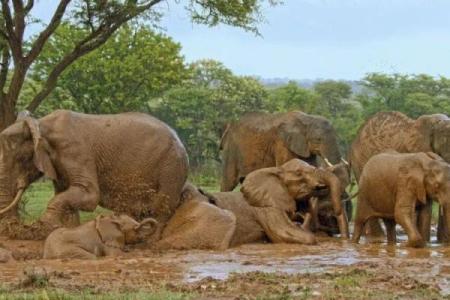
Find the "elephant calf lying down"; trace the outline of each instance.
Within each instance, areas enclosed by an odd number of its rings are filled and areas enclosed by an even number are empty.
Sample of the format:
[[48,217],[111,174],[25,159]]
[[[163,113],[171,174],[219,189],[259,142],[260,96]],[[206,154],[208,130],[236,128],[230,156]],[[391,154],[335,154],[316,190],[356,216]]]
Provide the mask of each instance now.
[[108,216],[99,216],[94,220],[88,222],[74,228],[60,228],[55,230],[47,237],[44,247],[44,259],[66,258],[87,259],[94,259],[101,256],[118,255],[122,253],[126,244],[131,244],[143,241],[155,231],[157,222],[152,218],[145,219],[139,223],[132,218],[126,215],[112,215]]

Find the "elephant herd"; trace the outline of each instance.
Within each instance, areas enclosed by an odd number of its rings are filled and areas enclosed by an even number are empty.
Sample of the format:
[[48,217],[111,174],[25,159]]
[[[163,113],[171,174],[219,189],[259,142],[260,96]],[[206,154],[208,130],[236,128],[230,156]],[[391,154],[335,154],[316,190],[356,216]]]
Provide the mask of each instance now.
[[[248,243],[265,242],[315,244],[317,234],[338,235],[345,239],[350,237],[349,228],[352,212],[351,197],[345,192],[352,172],[359,186],[353,238],[356,243],[364,232],[369,235],[385,234],[377,219],[384,221],[388,242],[396,241],[395,225],[400,223],[408,236],[408,246],[423,247],[430,238],[432,200],[439,203],[438,241],[449,242],[450,203],[450,118],[441,114],[422,116],[415,121],[398,112],[383,112],[374,115],[361,127],[351,147],[347,162],[340,154],[337,134],[330,122],[325,118],[300,112],[274,114],[250,113],[226,127],[220,143],[223,169],[221,192],[207,193],[187,181],[189,165],[186,150],[174,130],[158,119],[143,113],[126,113],[114,115],[88,115],[59,109],[39,120],[22,113],[15,123],[0,133],[0,231],[11,238],[32,239],[45,239],[44,258],[90,258],[121,253],[130,244],[145,241],[149,246],[159,249],[224,249]],[[19,220],[18,205],[27,186],[44,176],[52,180],[55,192],[43,215],[34,224],[24,224]],[[80,225],[79,211],[93,211],[98,206],[114,211],[112,215],[98,216],[93,220]]]

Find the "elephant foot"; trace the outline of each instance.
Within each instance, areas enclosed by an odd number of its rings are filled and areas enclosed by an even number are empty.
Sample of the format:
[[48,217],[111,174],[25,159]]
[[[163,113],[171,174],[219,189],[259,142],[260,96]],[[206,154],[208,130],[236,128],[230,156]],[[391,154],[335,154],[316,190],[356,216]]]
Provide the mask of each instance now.
[[418,238],[414,239],[409,239],[405,246],[408,247],[418,248],[422,248],[426,246],[426,242],[422,239],[421,238]]

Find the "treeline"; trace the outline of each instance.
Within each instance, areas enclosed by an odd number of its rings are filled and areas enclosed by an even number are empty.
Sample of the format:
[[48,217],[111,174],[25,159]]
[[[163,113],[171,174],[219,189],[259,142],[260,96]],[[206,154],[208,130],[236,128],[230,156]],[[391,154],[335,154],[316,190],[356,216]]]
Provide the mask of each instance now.
[[[399,110],[414,118],[422,114],[441,113],[450,114],[450,79],[442,77],[436,78],[427,75],[369,74],[361,80],[362,90],[354,94],[349,85],[343,82],[329,80],[316,83],[311,89],[304,89],[294,82],[275,88],[263,86],[257,78],[235,75],[221,63],[213,60],[203,60],[187,64],[180,52],[181,46],[164,34],[156,33],[147,27],[129,25],[122,28],[100,48],[78,60],[61,75],[56,88],[37,110],[36,115],[44,115],[55,109],[64,108],[87,113],[113,113],[127,111],[142,111],[150,113],[168,123],[176,130],[188,149],[192,166],[198,166],[219,160],[219,146],[220,138],[226,124],[246,112],[253,111],[281,112],[298,110],[327,117],[334,125],[340,135],[342,151],[346,151],[362,122],[377,111]],[[47,44],[28,76],[21,94],[19,106],[29,103],[31,95],[40,88],[48,72],[61,57],[83,34],[82,30],[63,23]]]

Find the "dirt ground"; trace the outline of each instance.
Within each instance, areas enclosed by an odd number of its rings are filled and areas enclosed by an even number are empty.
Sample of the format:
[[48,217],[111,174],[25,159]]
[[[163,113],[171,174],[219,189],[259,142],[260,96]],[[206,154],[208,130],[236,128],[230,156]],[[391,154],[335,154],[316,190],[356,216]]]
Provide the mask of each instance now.
[[137,248],[120,257],[99,259],[95,261],[69,260],[44,260],[40,258],[43,242],[35,241],[12,241],[0,237],[0,243],[5,248],[11,250],[16,261],[0,264],[0,282],[5,290],[12,291],[36,287],[44,281],[46,286],[72,291],[88,289],[94,293],[101,293],[109,291],[148,290],[156,290],[160,289],[197,295],[193,298],[250,299],[260,298],[295,299],[342,299],[397,298],[404,299],[433,299],[450,298],[450,247],[435,245],[422,249],[405,248],[403,245],[391,246],[384,244],[367,244],[355,245],[349,242],[324,237],[318,245],[310,246],[283,244],[259,244],[247,245],[221,252],[213,251],[172,251],[163,253]]

